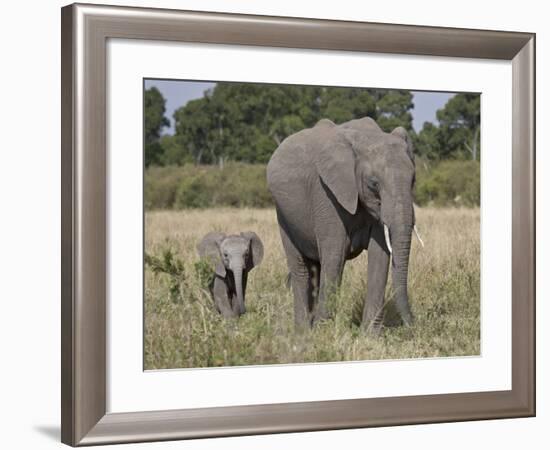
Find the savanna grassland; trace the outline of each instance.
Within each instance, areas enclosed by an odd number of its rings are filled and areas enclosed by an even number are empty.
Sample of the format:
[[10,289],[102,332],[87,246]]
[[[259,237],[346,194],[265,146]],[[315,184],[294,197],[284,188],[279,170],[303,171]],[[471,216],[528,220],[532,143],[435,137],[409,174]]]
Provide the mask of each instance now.
[[[416,324],[410,328],[398,327],[399,320],[390,299],[385,308],[385,327],[380,337],[365,336],[359,328],[366,286],[367,252],[346,264],[342,285],[330,308],[333,317],[306,334],[295,333],[293,325],[293,300],[291,292],[286,286],[287,271],[274,209],[216,208],[147,212],[145,218],[145,251],[148,256],[145,268],[145,369],[200,367],[291,363],[479,355],[480,349],[480,217],[478,208],[417,208],[416,213],[417,223],[426,245],[423,249],[414,238],[410,260],[409,283],[410,302],[416,318]],[[206,265],[199,261],[195,246],[209,230],[230,233],[250,230],[257,232],[265,245],[264,261],[250,273],[246,297],[247,313],[238,320],[226,321],[215,310],[207,286],[210,274]],[[391,299],[391,290],[389,282],[386,297]]]

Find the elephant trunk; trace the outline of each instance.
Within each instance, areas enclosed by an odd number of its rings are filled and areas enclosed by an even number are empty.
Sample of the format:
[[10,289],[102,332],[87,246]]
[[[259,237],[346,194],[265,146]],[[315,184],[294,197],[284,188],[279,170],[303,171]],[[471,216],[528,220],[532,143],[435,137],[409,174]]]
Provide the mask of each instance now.
[[408,300],[408,272],[412,233],[414,224],[414,217],[412,200],[400,201],[395,202],[396,206],[389,225],[389,232],[391,245],[392,261],[392,285],[394,293],[395,304],[405,325],[412,325],[413,321],[413,317]]
[[232,270],[234,277],[236,292],[237,295],[236,304],[233,304],[232,307],[233,311],[239,316],[245,313],[244,299],[243,278],[243,265],[238,265],[234,267],[233,266]]

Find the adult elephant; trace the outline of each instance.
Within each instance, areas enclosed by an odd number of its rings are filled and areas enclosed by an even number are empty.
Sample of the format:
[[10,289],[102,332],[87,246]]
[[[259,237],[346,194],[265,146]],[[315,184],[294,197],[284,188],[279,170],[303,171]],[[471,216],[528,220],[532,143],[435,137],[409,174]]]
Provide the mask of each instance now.
[[275,202],[281,237],[286,255],[294,298],[295,323],[299,327],[310,326],[327,317],[326,299],[340,283],[346,260],[356,257],[364,250],[368,249],[367,291],[362,318],[362,329],[378,333],[382,325],[385,288],[387,281],[390,255],[392,260],[392,277],[395,302],[404,323],[408,326],[414,322],[408,300],[407,281],[412,232],[415,224],[412,192],[415,179],[415,166],[411,141],[405,129],[399,126],[390,133],[383,132],[373,119],[366,117],[337,125],[326,119],[319,121],[313,128],[300,131],[286,138],[273,154],[267,167],[267,183]]

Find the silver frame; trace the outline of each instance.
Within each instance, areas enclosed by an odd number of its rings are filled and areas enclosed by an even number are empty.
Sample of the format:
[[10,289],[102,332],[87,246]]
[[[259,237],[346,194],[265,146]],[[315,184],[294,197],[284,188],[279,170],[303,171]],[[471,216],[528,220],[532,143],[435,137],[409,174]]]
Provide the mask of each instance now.
[[[535,410],[535,34],[525,33],[321,20],[76,4],[62,8],[62,334],[62,442],[74,446],[116,443],[320,430],[533,416]],[[108,38],[118,38],[357,51],[496,59],[513,61],[513,87],[512,292],[512,390],[503,391],[362,399],[121,413],[106,413],[106,43]]]

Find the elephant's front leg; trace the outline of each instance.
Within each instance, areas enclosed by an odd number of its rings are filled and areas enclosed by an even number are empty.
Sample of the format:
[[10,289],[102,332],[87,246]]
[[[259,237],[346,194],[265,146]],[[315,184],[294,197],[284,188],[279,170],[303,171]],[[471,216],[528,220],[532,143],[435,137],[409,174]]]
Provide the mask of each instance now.
[[341,257],[335,256],[342,252],[337,252],[333,253],[329,253],[329,257],[324,261],[321,262],[320,281],[319,294],[313,312],[313,324],[329,318],[329,314],[327,307],[327,303],[330,298],[335,295],[337,290],[340,285],[345,261],[343,254]]
[[362,329],[367,332],[378,334],[382,327],[385,290],[387,282],[390,256],[384,240],[383,227],[380,225],[373,226],[368,248],[368,261],[367,290],[362,319]]
[[236,317],[236,315],[232,309],[228,290],[229,291],[226,280],[217,276],[216,276],[213,283],[212,292],[214,299],[215,305],[218,311],[226,318]]

